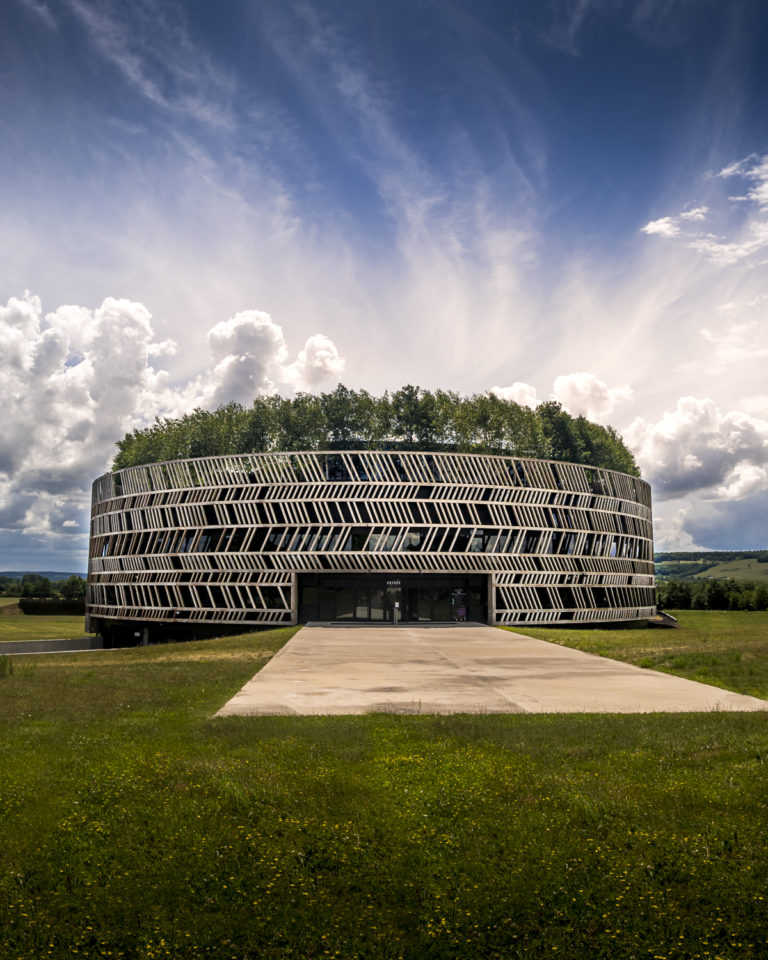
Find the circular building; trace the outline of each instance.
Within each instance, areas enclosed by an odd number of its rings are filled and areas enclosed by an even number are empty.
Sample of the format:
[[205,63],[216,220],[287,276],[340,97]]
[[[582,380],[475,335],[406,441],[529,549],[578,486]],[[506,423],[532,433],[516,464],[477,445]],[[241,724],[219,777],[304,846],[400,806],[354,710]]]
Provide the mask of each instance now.
[[655,613],[651,501],[649,484],[631,475],[578,464],[490,455],[437,452],[346,451],[253,454],[180,460],[126,468],[99,478],[93,485],[87,612],[91,628],[110,641],[199,636],[228,627],[313,621],[416,622],[469,620],[501,624],[580,624],[641,620]]

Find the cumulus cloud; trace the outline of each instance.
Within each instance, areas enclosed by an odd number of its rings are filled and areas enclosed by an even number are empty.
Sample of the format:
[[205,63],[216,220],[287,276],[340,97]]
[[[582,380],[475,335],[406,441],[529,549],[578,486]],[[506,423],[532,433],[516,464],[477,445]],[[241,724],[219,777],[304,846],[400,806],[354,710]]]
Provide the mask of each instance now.
[[304,347],[299,353],[296,361],[287,368],[288,377],[296,385],[297,389],[303,389],[312,390],[328,379],[339,379],[344,371],[345,363],[332,340],[323,334],[317,334],[307,339]]
[[282,328],[274,322],[269,314],[261,311],[250,310],[238,313],[233,317],[217,324],[208,332],[208,344],[216,366],[214,370],[215,385],[211,397],[212,401],[217,404],[233,401],[246,402],[259,393],[272,393],[275,387],[272,377],[277,374],[288,353]]
[[210,407],[229,400],[249,404],[257,394],[296,389],[313,389],[342,372],[344,363],[334,343],[321,333],[310,337],[295,359],[291,360],[283,329],[265,312],[249,309],[215,325],[208,331],[209,365],[194,376],[180,383],[171,383],[170,373],[153,365],[154,356],[173,354],[173,341],[156,342],[151,314],[143,304],[109,297],[95,310],[67,304],[44,316],[40,298],[28,294],[0,306],[0,392],[4,399],[5,425],[0,434],[0,530],[17,530],[54,539],[69,538],[87,529],[88,488],[93,479],[107,468],[115,452],[114,442],[127,431],[150,423],[157,416],[176,416],[198,406]]
[[490,391],[501,399],[514,402],[520,405],[535,408],[538,404],[537,392],[535,387],[524,382],[516,381],[511,386],[505,387],[496,386],[492,387]]
[[250,310],[241,312],[212,328],[208,334],[208,343],[215,365],[212,377],[198,379],[195,383],[203,404],[209,406],[233,401],[248,404],[257,394],[270,394],[281,388],[297,390],[314,390],[330,379],[338,380],[346,365],[333,341],[324,334],[316,334],[308,338],[295,360],[288,362],[289,354],[283,330],[265,311]]
[[656,496],[663,499],[683,496],[695,493],[715,499],[739,499],[768,488],[768,421],[740,411],[722,412],[712,400],[685,396],[679,400],[674,411],[667,411],[655,424],[638,417],[623,435],[634,452],[644,474],[653,484]]
[[632,399],[633,393],[631,386],[611,387],[592,373],[577,372],[571,374],[559,376],[554,381],[554,397],[572,414],[577,416],[582,415],[592,420],[603,421],[612,414],[617,406]]
[[689,509],[685,507],[679,507],[668,513],[657,508],[654,512],[653,532],[654,536],[654,548],[656,552],[675,551],[701,550],[707,548],[696,542],[692,534],[686,527],[689,517]]
[[[612,414],[617,406],[632,399],[633,393],[631,386],[611,387],[592,373],[577,372],[556,377],[553,385],[552,398],[556,400],[570,413],[575,416],[582,415],[592,420],[603,421]],[[525,382],[517,381],[510,386],[505,387],[497,386],[492,387],[489,392],[505,400],[511,401],[534,409],[541,401],[534,386]]]
[[658,235],[664,237],[677,237],[680,233],[680,227],[677,218],[667,216],[650,222],[641,228],[641,231],[649,235]]

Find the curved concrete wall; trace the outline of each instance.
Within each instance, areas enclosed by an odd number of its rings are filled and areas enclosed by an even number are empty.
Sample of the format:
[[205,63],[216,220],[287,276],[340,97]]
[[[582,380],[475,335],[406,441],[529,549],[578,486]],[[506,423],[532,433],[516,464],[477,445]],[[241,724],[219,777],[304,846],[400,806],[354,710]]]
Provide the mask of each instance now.
[[87,610],[93,626],[102,633],[118,626],[139,632],[162,625],[292,623],[298,618],[300,578],[305,575],[357,578],[365,574],[437,579],[448,576],[484,577],[483,617],[496,623],[584,623],[643,619],[654,613],[654,578],[650,488],[643,480],[617,472],[568,463],[475,454],[374,451],[259,454],[191,459],[129,468],[103,476],[94,483]]

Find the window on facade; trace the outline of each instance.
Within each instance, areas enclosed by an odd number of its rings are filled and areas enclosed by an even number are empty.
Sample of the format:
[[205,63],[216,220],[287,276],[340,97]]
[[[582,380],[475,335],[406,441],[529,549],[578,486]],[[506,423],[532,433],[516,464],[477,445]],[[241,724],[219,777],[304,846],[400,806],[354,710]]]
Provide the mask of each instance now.
[[221,529],[207,529],[202,531],[197,548],[198,552],[214,552],[217,548],[218,543],[221,537]]
[[525,534],[521,548],[521,553],[533,553],[537,551],[541,532],[537,530],[528,530]]
[[476,510],[479,518],[479,522],[483,525],[490,525],[493,521],[488,507],[485,503],[480,503],[475,505]]
[[546,587],[540,587],[535,588],[539,603],[540,608],[545,610],[552,609],[553,606],[549,591]]
[[593,598],[596,607],[601,608],[605,608],[609,606],[610,602],[607,590],[603,587],[599,586],[594,586],[592,589]]
[[367,528],[361,527],[353,527],[348,533],[343,546],[343,550],[348,551],[361,551],[365,549],[368,533]]
[[400,534],[400,530],[396,528],[390,529],[380,542],[379,549],[383,551],[392,551]]
[[246,532],[246,528],[238,527],[233,530],[227,549],[231,552],[236,552],[241,549],[245,540]]
[[564,554],[571,555],[575,553],[577,540],[577,534],[575,533],[571,532],[564,535],[561,551]]
[[465,552],[469,546],[473,531],[471,528],[460,528],[452,545],[452,552]]
[[417,551],[421,549],[426,539],[428,532],[426,528],[411,528],[405,536],[401,549],[408,551]]
[[278,549],[285,532],[283,529],[274,529],[273,527],[270,531],[261,549],[265,552],[274,552]]
[[264,602],[266,608],[273,609],[278,609],[284,607],[284,603],[279,590],[277,587],[263,586],[260,589]]

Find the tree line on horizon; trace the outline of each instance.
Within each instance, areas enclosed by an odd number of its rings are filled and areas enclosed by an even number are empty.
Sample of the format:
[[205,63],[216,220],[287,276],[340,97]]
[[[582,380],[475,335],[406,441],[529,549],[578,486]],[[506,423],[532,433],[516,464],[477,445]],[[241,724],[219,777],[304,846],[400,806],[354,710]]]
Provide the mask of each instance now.
[[657,598],[657,605],[660,609],[677,610],[763,611],[768,610],[768,584],[763,581],[756,581],[729,579],[690,580],[665,580],[657,582],[656,590]]
[[32,573],[25,573],[20,578],[16,578],[0,575],[0,596],[26,598],[75,600],[85,598],[86,582],[80,575],[73,574],[64,579],[52,580],[40,574]]
[[142,464],[197,457],[281,451],[358,449],[473,452],[568,461],[640,475],[633,455],[613,427],[604,427],[581,416],[573,417],[555,401],[544,402],[532,409],[489,393],[463,396],[451,391],[432,391],[409,385],[376,397],[364,390],[351,390],[340,384],[334,391],[320,394],[300,393],[294,397],[258,396],[249,408],[232,402],[211,411],[198,408],[180,418],[157,418],[152,425],[129,432],[117,443],[118,451],[113,464],[113,470]]

